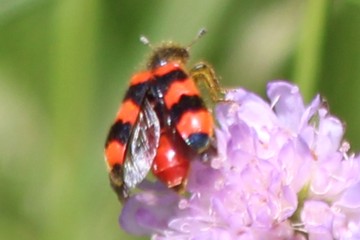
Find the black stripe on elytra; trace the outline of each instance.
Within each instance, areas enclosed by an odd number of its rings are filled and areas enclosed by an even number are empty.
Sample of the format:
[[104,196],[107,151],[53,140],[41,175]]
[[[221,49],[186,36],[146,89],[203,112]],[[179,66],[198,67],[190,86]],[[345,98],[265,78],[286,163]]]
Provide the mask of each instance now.
[[179,69],[176,69],[164,75],[160,76],[155,76],[155,84],[157,88],[159,88],[162,93],[165,94],[168,88],[171,84],[172,82],[179,81],[183,81],[187,79],[188,77],[188,76],[183,70]]
[[145,82],[137,84],[136,84],[129,87],[124,98],[124,101],[131,99],[133,102],[139,106],[143,103],[144,98],[150,87],[149,82]]
[[170,116],[173,122],[176,124],[180,119],[183,114],[188,111],[195,111],[203,109],[207,109],[202,99],[197,95],[190,96],[188,95],[182,95],[179,100],[179,102],[173,105],[170,110]]
[[168,111],[163,101],[160,98],[160,101],[157,101],[154,106],[154,111],[155,111],[157,116],[158,116],[159,123],[161,128],[165,127],[169,127],[171,124],[171,119],[169,115]]
[[109,173],[110,184],[113,189],[117,195],[119,199],[122,203],[126,200],[125,199],[129,197],[129,191],[128,187],[124,183],[124,172],[122,166],[119,164],[115,164]]
[[126,144],[129,139],[131,132],[132,125],[128,122],[124,123],[123,122],[122,120],[119,120],[113,124],[110,129],[106,142],[105,146],[106,146],[112,141],[117,141],[122,144]]

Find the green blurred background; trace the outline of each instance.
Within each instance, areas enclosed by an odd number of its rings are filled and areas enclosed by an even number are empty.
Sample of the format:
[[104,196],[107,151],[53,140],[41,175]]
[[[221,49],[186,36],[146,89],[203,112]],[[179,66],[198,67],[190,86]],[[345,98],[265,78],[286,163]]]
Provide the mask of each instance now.
[[109,186],[103,158],[103,145],[109,127],[114,117],[131,74],[142,66],[151,49],[139,43],[139,34],[145,34],[154,44],[169,39],[188,45],[202,26],[208,28],[208,34],[192,48],[192,62],[206,60],[214,66],[224,86],[242,86],[263,95],[267,81],[275,79],[286,79],[297,82],[308,100],[320,91],[328,100],[332,112],[345,121],[347,126],[347,138],[351,141],[354,151],[360,151],[360,0],[339,0],[335,1],[317,0],[278,1],[268,0],[155,0],[149,1],[93,0],[0,0],[0,211],[0,239],[132,239],[129,235],[122,232],[117,223],[120,206]]

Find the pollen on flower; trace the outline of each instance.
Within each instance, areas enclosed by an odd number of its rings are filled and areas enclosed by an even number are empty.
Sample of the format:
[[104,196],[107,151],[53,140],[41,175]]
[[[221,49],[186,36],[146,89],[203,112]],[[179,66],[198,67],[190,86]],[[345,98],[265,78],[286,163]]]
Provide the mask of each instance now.
[[184,209],[188,207],[189,205],[189,203],[187,199],[181,199],[179,202],[178,207],[179,205],[179,209]]
[[350,149],[350,145],[349,142],[345,141],[344,141],[341,146],[340,145],[339,151],[345,155],[343,156],[347,158],[347,153]]
[[317,154],[316,156],[316,152],[311,150],[310,152],[312,156],[314,161],[317,161],[318,159]]
[[358,154],[349,153],[350,144],[343,140],[344,127],[341,121],[330,113],[320,96],[316,96],[307,106],[304,103],[298,87],[286,82],[269,82],[267,89],[268,101],[244,89],[233,89],[224,97],[227,101],[219,103],[215,110],[216,118],[219,126],[216,130],[217,154],[208,162],[192,161],[185,195],[180,195],[165,187],[154,187],[144,188],[126,202],[121,214],[121,226],[130,233],[150,236],[154,239],[232,239],[272,240],[285,239],[299,240],[312,239],[360,239],[360,159]]

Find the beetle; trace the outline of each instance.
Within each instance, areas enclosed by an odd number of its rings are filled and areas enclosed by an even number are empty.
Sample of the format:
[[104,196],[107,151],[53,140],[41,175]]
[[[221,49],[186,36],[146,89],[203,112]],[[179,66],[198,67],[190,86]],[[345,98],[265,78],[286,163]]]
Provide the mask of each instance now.
[[[210,147],[214,131],[214,122],[211,111],[207,108],[195,82],[200,81],[205,82],[212,98],[216,98],[216,94],[220,91],[215,73],[210,66],[201,62],[188,72],[186,66],[189,56],[190,45],[186,48],[171,42],[163,44],[154,50],[148,61],[146,70],[134,74],[131,78],[130,83],[112,126],[109,131],[105,145],[105,156],[111,185],[121,201],[127,200],[131,190],[144,180],[150,171],[161,181],[166,184],[169,188],[180,189],[185,185],[189,169],[189,161],[197,155],[206,152]],[[198,36],[202,36],[206,31],[202,30]],[[145,43],[149,44],[146,38]]]

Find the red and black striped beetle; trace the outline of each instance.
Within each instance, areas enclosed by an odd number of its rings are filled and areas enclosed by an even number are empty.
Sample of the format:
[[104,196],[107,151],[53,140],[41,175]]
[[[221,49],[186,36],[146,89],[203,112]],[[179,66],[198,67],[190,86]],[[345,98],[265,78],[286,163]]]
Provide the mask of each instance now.
[[207,65],[203,63],[198,64],[188,73],[185,65],[189,57],[189,47],[185,48],[172,43],[165,43],[154,50],[148,62],[146,70],[137,73],[132,76],[129,87],[106,139],[105,150],[106,161],[112,186],[121,201],[129,197],[129,191],[143,181],[151,169],[155,176],[170,188],[179,188],[185,184],[189,168],[189,161],[193,154],[201,154],[209,148],[214,130],[214,121],[211,113],[207,108],[194,81],[204,80],[210,89],[210,93],[213,97],[219,89],[213,70]]

